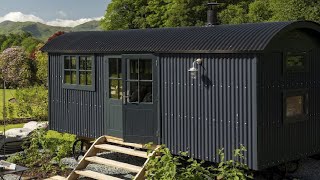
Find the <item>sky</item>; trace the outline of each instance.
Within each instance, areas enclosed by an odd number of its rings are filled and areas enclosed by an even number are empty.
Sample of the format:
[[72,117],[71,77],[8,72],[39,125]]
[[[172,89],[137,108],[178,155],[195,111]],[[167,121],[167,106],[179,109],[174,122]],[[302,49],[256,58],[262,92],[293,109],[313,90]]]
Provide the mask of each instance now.
[[28,21],[39,22],[50,25],[58,26],[73,27],[86,22],[93,20],[98,20],[102,18],[104,14],[108,4],[111,0],[0,0],[0,23],[8,20],[16,22],[23,22]]

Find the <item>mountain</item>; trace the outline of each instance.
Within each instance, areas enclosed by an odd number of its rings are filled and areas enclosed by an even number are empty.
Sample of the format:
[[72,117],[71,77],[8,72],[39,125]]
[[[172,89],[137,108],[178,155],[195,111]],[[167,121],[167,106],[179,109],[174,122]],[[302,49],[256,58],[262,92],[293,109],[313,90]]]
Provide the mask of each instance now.
[[101,31],[102,29],[100,27],[100,22],[98,21],[91,21],[86,23],[85,23],[77,26],[73,28],[72,27],[72,31]]
[[35,37],[42,40],[46,40],[57,31],[66,31],[64,32],[73,31],[94,31],[101,30],[99,26],[99,22],[97,21],[91,21],[77,26],[72,28],[70,27],[65,27],[51,26],[44,24],[36,22],[19,22],[5,21],[1,23],[0,24],[0,34],[19,33],[25,32],[29,32],[31,34]]

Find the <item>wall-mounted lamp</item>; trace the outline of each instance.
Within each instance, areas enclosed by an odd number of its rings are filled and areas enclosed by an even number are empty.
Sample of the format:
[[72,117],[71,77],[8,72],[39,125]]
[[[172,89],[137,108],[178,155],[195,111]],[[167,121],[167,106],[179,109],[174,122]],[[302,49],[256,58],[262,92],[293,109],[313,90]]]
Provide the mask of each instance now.
[[195,67],[196,64],[201,65],[202,63],[202,59],[198,58],[200,59],[198,59],[193,62],[193,66],[188,70],[190,72],[191,76],[192,79],[196,79],[197,75],[198,70],[199,72],[198,68]]

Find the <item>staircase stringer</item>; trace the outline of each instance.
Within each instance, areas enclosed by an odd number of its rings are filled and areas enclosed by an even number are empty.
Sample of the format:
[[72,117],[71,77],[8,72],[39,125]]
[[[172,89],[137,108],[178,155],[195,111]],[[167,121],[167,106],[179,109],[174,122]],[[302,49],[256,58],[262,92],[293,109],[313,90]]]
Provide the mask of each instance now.
[[159,146],[158,146],[150,153],[148,158],[143,165],[143,166],[140,172],[137,173],[134,179],[135,180],[143,180],[147,179],[145,177],[146,168],[146,165],[149,163],[150,159],[151,158],[157,155],[156,151],[157,153],[157,150],[161,147]]
[[79,175],[74,172],[78,170],[82,170],[84,169],[88,166],[89,162],[85,160],[86,157],[90,157],[95,155],[100,151],[93,146],[95,145],[102,144],[106,142],[106,140],[105,136],[101,136],[96,140],[85,154],[74,169],[67,178],[67,180],[75,180],[79,178]]

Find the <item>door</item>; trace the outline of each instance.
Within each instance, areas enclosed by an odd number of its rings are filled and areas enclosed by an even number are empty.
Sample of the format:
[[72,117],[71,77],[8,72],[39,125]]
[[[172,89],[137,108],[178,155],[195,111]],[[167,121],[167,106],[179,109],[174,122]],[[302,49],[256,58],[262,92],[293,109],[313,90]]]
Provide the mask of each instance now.
[[108,56],[106,61],[107,67],[106,66],[107,72],[105,76],[107,80],[106,84],[107,94],[106,92],[107,106],[106,104],[107,110],[107,135],[116,137],[123,138],[123,123],[122,100],[123,83],[122,76],[122,61],[121,56]]
[[125,95],[123,99],[123,106],[124,128],[124,139],[126,142],[145,143],[152,142],[157,143],[157,127],[158,123],[157,118],[157,93],[156,60],[154,56],[150,55],[123,55],[123,68],[125,71],[125,75],[123,79],[124,90],[123,92]]

